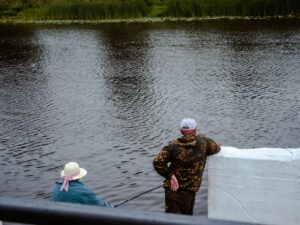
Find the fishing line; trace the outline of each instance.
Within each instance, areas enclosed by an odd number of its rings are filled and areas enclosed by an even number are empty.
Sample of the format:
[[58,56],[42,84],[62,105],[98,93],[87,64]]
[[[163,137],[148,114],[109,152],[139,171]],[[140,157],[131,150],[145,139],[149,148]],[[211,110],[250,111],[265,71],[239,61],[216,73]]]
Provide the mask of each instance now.
[[163,185],[161,184],[158,186],[143,192],[130,198],[130,199],[125,200],[122,202],[116,205],[114,205],[114,208],[116,208],[130,201],[134,200],[134,199],[139,197],[150,192],[162,187]]

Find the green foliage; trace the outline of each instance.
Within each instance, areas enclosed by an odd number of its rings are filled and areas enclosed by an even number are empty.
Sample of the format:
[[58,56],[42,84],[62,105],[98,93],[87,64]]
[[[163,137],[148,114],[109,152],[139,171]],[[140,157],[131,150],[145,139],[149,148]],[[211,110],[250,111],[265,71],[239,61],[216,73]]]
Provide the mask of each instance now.
[[105,19],[128,18],[134,18],[143,17],[148,15],[147,1],[139,0],[129,0],[125,1],[119,0],[113,0],[91,1],[75,1],[62,0],[58,1],[54,1],[47,9],[45,16],[46,19],[77,19],[84,20]]
[[286,16],[300,16],[300,0],[9,0],[0,0],[0,17],[12,17],[50,19],[90,20],[105,19],[133,18],[148,17],[205,17],[228,16],[235,16],[246,17],[251,16],[260,17],[273,16],[271,17]]
[[166,9],[166,6],[160,5],[162,6],[153,6],[150,12],[149,17],[162,17]]
[[263,17],[268,16],[285,16],[299,14],[300,10],[300,6],[299,0],[236,0],[168,0],[166,4],[168,6],[164,12],[164,16],[184,17],[221,16],[261,16]]

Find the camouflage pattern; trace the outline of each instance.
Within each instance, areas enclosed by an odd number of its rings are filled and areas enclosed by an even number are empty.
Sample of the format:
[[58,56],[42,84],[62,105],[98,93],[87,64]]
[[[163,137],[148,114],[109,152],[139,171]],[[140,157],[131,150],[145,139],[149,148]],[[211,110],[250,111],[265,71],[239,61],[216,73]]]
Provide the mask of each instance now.
[[206,159],[208,155],[214,154],[220,151],[220,145],[213,140],[202,135],[190,134],[192,135],[184,135],[177,139],[172,141],[162,149],[158,155],[154,158],[153,165],[156,171],[162,176],[166,178],[164,182],[164,188],[170,189],[171,186],[170,181],[172,175],[175,175],[178,181],[179,185],[179,191],[189,191],[196,192],[199,190],[202,180],[202,175],[204,170]]

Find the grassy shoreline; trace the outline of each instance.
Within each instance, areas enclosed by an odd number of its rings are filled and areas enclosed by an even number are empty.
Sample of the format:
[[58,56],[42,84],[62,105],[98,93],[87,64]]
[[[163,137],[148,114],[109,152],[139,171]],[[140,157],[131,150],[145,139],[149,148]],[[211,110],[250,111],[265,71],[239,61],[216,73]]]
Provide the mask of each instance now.
[[11,19],[0,19],[0,24],[92,24],[113,23],[149,23],[172,22],[188,22],[207,21],[230,20],[300,20],[300,17],[291,16],[287,17],[242,17],[234,16],[236,17],[230,16],[221,16],[219,17],[186,17],[188,18],[180,17],[155,17],[124,19],[113,19],[91,20],[48,20],[18,19],[15,18]]
[[300,18],[300,0],[246,0],[181,0],[12,0],[8,1],[4,0],[0,0],[0,21],[57,21],[105,21],[138,21],[151,20],[155,21],[162,20],[182,20],[182,18],[196,20],[202,19],[227,18],[293,18]]

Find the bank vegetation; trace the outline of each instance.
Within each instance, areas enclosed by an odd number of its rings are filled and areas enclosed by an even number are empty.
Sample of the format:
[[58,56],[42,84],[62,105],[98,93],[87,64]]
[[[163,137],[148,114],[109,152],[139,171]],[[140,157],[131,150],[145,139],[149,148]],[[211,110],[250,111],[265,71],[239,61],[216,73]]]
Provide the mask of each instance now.
[[118,19],[147,18],[196,18],[219,17],[286,17],[300,18],[300,0],[8,0],[0,0],[0,19],[40,20],[95,20]]

